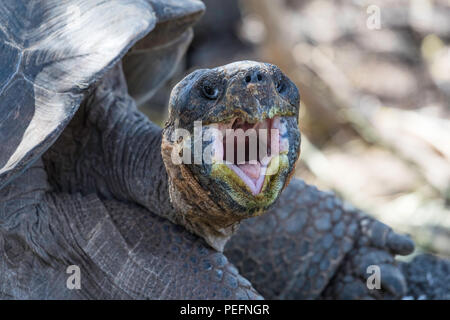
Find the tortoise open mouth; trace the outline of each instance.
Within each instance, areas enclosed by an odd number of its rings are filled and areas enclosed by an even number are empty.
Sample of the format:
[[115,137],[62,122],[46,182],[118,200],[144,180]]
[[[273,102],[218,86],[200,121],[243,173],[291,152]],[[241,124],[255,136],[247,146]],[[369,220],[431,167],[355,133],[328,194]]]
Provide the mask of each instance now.
[[256,196],[262,192],[267,177],[278,173],[279,161],[279,155],[287,155],[289,148],[289,143],[286,126],[281,116],[277,116],[252,123],[240,118],[234,118],[230,122],[217,124],[219,130],[222,135],[214,140],[214,157],[217,163],[221,163],[230,169],[234,180],[238,179],[245,185],[252,195]]

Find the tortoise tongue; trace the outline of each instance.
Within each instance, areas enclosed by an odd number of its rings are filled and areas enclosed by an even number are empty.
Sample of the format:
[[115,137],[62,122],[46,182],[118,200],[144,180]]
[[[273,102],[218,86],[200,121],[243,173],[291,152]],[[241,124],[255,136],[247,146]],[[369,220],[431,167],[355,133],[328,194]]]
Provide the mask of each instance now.
[[261,169],[261,165],[259,161],[258,160],[256,164],[244,163],[246,164],[238,164],[237,166],[251,179],[255,181],[256,180],[260,177]]

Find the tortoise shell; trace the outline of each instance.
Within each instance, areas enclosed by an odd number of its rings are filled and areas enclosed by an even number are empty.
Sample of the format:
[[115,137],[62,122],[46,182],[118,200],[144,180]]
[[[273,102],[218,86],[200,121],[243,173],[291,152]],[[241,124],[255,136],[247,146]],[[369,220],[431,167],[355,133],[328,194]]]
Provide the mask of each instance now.
[[[137,51],[153,50],[182,37],[203,12],[205,8],[201,2],[192,0],[175,1],[151,0],[118,0],[114,1],[92,0],[88,1],[78,0],[7,0],[0,3],[0,189],[22,172],[52,145],[74,115],[85,97],[87,91],[137,43]],[[161,70],[147,67],[145,76],[158,76]],[[146,55],[145,59],[152,59],[152,54]],[[186,46],[185,41],[179,45]],[[153,71],[157,74],[149,75]]]

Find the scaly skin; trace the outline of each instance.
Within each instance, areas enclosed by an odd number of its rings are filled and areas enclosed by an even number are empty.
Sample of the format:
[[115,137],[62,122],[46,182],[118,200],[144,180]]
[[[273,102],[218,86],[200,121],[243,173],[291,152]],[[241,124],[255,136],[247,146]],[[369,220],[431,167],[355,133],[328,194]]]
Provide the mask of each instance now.
[[401,263],[400,265],[403,273],[407,279],[408,285],[408,289],[405,299],[423,299],[450,300],[450,259],[431,255],[432,254],[422,254],[417,256],[410,263]]
[[[223,254],[208,247],[203,240],[151,212],[162,212],[172,210],[168,197],[167,179],[160,153],[161,130],[138,112],[132,99],[127,95],[121,70],[119,65],[88,98],[74,120],[59,139],[40,160],[10,184],[0,190],[0,298],[23,299],[257,299],[261,297]],[[71,265],[79,265],[81,273],[81,290],[68,290],[66,268]]]
[[[256,299],[261,298],[248,281],[238,274],[237,270],[223,255],[207,247],[202,240],[141,207],[114,200],[99,199],[95,194],[86,195],[52,192],[46,181],[46,175],[42,163],[38,163],[0,192],[0,299]],[[69,290],[66,286],[67,279],[66,268],[71,265],[78,265],[81,271],[81,290]]]
[[[264,297],[276,299],[306,299],[323,298],[350,299],[373,298],[400,298],[406,293],[405,279],[395,264],[394,254],[410,254],[414,246],[409,237],[397,234],[388,227],[358,210],[346,205],[331,193],[323,192],[294,178],[273,208],[263,216],[243,222],[238,232],[226,246],[225,253],[230,259]],[[368,265],[379,265],[381,269],[381,282],[382,290],[367,290],[366,280],[369,275],[366,271]]]

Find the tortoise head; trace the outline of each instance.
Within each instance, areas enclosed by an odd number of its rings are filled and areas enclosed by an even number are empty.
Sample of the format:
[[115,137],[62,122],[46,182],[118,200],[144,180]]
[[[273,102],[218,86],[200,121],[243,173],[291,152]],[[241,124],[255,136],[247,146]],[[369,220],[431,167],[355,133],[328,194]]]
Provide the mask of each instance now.
[[185,225],[194,232],[202,236],[214,247],[220,250],[239,222],[243,219],[260,215],[274,203],[292,175],[300,149],[300,134],[297,123],[300,99],[298,89],[279,68],[271,64],[248,61],[242,61],[211,69],[198,70],[185,77],[172,91],[169,108],[169,117],[164,130],[162,146],[162,155],[168,172],[171,200],[176,209],[180,212]]

